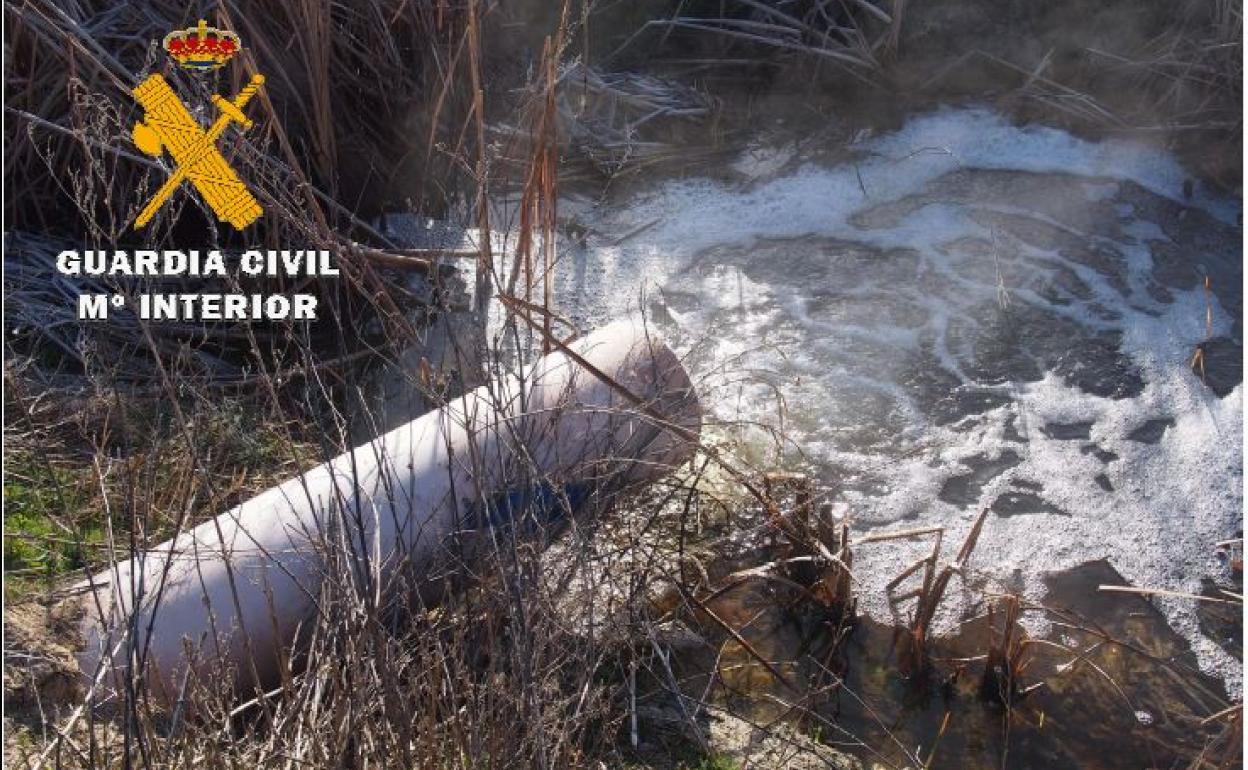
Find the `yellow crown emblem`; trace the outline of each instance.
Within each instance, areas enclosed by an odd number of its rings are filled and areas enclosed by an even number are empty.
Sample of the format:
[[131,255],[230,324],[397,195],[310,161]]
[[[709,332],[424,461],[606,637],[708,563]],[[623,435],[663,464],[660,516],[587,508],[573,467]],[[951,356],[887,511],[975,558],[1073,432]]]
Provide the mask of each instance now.
[[179,65],[187,69],[208,70],[219,68],[231,59],[241,48],[240,38],[232,32],[208,26],[207,22],[201,19],[197,26],[170,32],[163,40],[163,47],[169,55],[177,61]]

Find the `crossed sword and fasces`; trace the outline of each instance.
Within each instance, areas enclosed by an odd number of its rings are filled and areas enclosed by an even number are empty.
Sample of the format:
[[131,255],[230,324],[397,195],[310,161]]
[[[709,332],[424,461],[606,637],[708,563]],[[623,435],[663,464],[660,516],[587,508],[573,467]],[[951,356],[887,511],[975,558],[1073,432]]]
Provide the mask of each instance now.
[[145,119],[135,124],[132,134],[136,147],[148,155],[159,157],[163,149],[168,151],[177,166],[140,213],[135,222],[135,229],[144,227],[171,196],[184,179],[189,179],[218,217],[240,230],[255,221],[263,213],[259,204],[216,147],[216,141],[233,121],[247,130],[253,124],[241,110],[264,83],[264,77],[257,73],[232,101],[215,94],[211,99],[221,113],[205,132],[160,74],[153,74],[135,88],[132,93],[145,110]]

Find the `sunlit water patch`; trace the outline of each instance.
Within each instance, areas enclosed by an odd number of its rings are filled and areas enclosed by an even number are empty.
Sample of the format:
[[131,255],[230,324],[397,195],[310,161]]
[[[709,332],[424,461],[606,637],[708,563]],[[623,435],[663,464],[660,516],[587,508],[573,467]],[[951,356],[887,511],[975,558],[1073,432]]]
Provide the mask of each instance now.
[[[1212,544],[1235,534],[1242,510],[1241,261],[1240,204],[1186,184],[1181,169],[1163,152],[1123,142],[1090,143],[1052,129],[1012,127],[989,112],[945,111],[914,120],[901,132],[861,143],[858,161],[838,166],[791,163],[763,178],[741,178],[742,162],[729,171],[738,178],[680,180],[587,207],[577,215],[591,233],[585,246],[564,251],[558,279],[559,308],[586,325],[639,307],[682,350],[714,417],[725,425],[763,425],[743,433],[765,457],[774,431],[786,439],[769,459],[804,467],[829,487],[836,512],[851,513],[857,529],[942,524],[957,543],[979,509],[994,512],[976,551],[976,566],[1015,580],[1028,598],[1044,599],[1043,575],[1103,557],[1131,583],[1198,593],[1202,579],[1219,573]],[[914,541],[856,553],[865,609],[887,620],[884,584],[931,546]],[[1189,639],[1202,666],[1239,691],[1239,665],[1201,632],[1192,602],[1160,600],[1171,624]],[[1205,344],[1205,381],[1188,366],[1197,345]]]

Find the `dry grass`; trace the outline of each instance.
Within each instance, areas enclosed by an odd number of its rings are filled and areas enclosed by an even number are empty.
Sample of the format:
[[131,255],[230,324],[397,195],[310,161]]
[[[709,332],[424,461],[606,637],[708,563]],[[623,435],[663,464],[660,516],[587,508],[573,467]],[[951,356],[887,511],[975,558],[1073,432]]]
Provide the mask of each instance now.
[[[550,118],[562,27],[544,58],[547,120],[535,127],[523,230],[530,247],[514,257],[524,285],[505,280],[510,264],[491,252],[480,7],[378,2],[347,6],[310,3],[246,9],[220,3],[209,18],[237,29],[249,50],[237,74],[270,73],[264,130],[238,140],[236,162],[265,194],[261,243],[329,248],[341,257],[344,276],[321,340],[291,327],[157,328],[125,314],[89,330],[72,318],[72,296],[84,290],[132,290],[49,278],[48,239],[57,235],[108,248],[123,241],[155,169],[122,151],[129,119],[124,100],[110,98],[156,62],[148,42],[186,20],[183,7],[150,3],[138,10],[106,4],[6,3],[16,63],[8,82],[13,145],[7,174],[29,180],[24,197],[10,196],[10,222],[43,234],[10,236],[6,274],[14,352],[9,407],[25,416],[6,423],[6,442],[60,452],[85,497],[55,516],[64,538],[91,548],[71,576],[149,547],[284,475],[349,448],[351,425],[371,422],[354,358],[418,343],[422,332],[380,271],[405,265],[438,282],[429,258],[375,250],[387,244],[354,214],[352,151],[389,174],[413,148],[395,137],[411,126],[410,101],[418,98],[419,167],[446,188],[408,191],[419,211],[468,198],[479,228],[478,311],[496,289],[526,303],[525,315],[550,349],[556,162]],[[637,611],[652,564],[631,555],[619,569],[620,544],[591,537],[608,501],[592,499],[556,553],[545,550],[558,531],[508,529],[447,569],[446,599],[435,607],[422,603],[413,576],[403,575],[383,592],[359,579],[350,550],[324,543],[328,573],[297,654],[284,656],[276,690],[240,693],[222,685],[226,672],[185,682],[185,706],[168,713],[150,699],[133,671],[116,701],[96,704],[100,692],[7,715],[24,726],[5,757],[18,764],[73,768],[124,766],[167,767],[590,767],[613,753],[622,716],[622,671],[643,639]],[[293,411],[306,425],[298,434],[279,430],[263,456],[248,456],[235,445],[248,431],[213,434],[213,408],[227,392],[240,399],[245,411],[282,422]],[[453,369],[470,374],[482,355],[492,368],[530,353],[515,332],[482,351],[476,329],[452,331]],[[184,202],[155,224],[155,243],[172,243],[198,213]],[[408,384],[437,404],[450,396],[417,371]],[[691,495],[675,485],[650,502],[656,512]],[[360,312],[383,321],[380,333],[365,334]],[[54,225],[57,209],[86,230]],[[206,97],[206,86],[181,78],[185,91]],[[373,249],[353,243],[351,235],[373,239]],[[536,483],[518,467],[516,485]],[[56,102],[66,92],[82,94],[79,101]]]
[[[10,0],[5,5],[9,62],[6,72],[6,177],[23,183],[6,187],[6,346],[16,355],[57,362],[56,375],[104,378],[154,390],[163,388],[160,369],[176,358],[195,362],[196,387],[256,387],[267,375],[280,382],[312,375],[358,363],[365,351],[393,350],[417,331],[412,319],[448,308],[441,253],[400,252],[367,221],[397,200],[427,214],[448,212],[463,189],[475,189],[476,180],[457,160],[477,147],[461,137],[470,113],[463,48],[469,14],[394,0],[358,4],[296,3],[249,4],[245,15],[234,2],[201,3],[197,8],[159,1],[121,6],[111,3]],[[191,104],[206,103],[211,93],[234,93],[252,73],[269,76],[251,111],[257,126],[223,142],[226,153],[261,201],[265,214],[244,236],[219,227],[197,196],[181,190],[141,235],[144,248],[314,248],[330,250],[343,275],[338,280],[98,280],[57,275],[49,261],[60,248],[126,249],[139,241],[131,226],[140,206],[165,176],[161,166],[131,149],[130,128],[140,111],[127,92],[150,71],[162,71]],[[319,294],[321,325],[311,328],[278,324],[141,324],[130,308],[114,312],[107,323],[78,322],[75,297],[83,292],[211,291]],[[240,32],[245,49],[221,76],[195,77],[171,65],[158,43],[166,31],[195,22],[195,14]],[[430,286],[433,300],[412,294],[411,280]],[[461,136],[452,152],[432,148]]]
[[683,38],[706,36],[722,39],[723,44],[715,58],[702,59],[701,63],[739,64],[743,61],[761,62],[772,56],[809,57],[829,63],[845,74],[869,82],[880,68],[883,60],[894,54],[901,21],[900,13],[889,14],[880,3],[869,0],[834,2],[822,0],[782,4],[745,0],[715,4],[679,3],[671,18],[648,20],[608,58],[608,62],[633,45],[653,45],[655,39],[664,42],[676,32]]
[[[931,556],[922,562],[923,575],[921,585],[913,594],[915,600],[908,628],[899,632],[897,643],[899,666],[904,677],[923,683],[930,672],[929,639],[936,613],[943,599],[951,578],[965,569],[977,543],[990,510],[984,508],[967,534],[954,562],[941,568],[940,562],[943,531],[937,531]],[[903,579],[911,571],[902,572]]]
[[[149,164],[127,150],[129,119],[111,128],[99,126],[100,114],[124,119],[136,111],[126,94],[150,70],[166,71],[186,93],[206,98],[206,88],[235,93],[254,69],[270,76],[259,99],[263,122],[256,138],[245,137],[244,144],[271,145],[273,158],[291,167],[273,167],[315,187],[295,200],[324,211],[306,213],[339,228],[351,224],[351,211],[373,212],[394,192],[399,173],[423,170],[404,159],[426,148],[409,136],[455,135],[463,118],[458,93],[450,92],[437,102],[432,98],[457,71],[450,58],[461,43],[467,14],[394,0],[344,5],[311,2],[248,4],[246,15],[235,2],[204,2],[195,7],[159,1],[120,6],[105,2],[49,2],[45,0],[9,0],[5,4],[11,67],[6,74],[8,143],[7,176],[26,180],[20,195],[10,189],[5,204],[9,227],[61,234],[78,219],[63,216],[83,204],[65,183],[82,168],[106,158],[113,196],[97,200],[119,227],[128,199],[150,176]],[[243,37],[244,51],[225,77],[202,82],[167,65],[158,42],[168,30],[194,23],[197,13],[211,22],[233,28]],[[448,190],[429,189],[427,197],[419,180],[406,179],[401,193],[423,208]],[[454,184],[454,172],[445,159],[434,159],[423,169],[449,187]],[[103,228],[92,235],[125,236],[124,229]],[[261,228],[280,227],[281,217],[269,216]]]

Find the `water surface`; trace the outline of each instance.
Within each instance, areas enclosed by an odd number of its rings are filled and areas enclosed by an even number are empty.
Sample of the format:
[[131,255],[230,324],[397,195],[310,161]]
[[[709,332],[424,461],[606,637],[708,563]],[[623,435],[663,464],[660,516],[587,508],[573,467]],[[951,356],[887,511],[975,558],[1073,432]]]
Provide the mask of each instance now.
[[[643,312],[681,350],[722,433],[736,436],[756,462],[808,471],[821,481],[836,512],[851,515],[856,529],[940,524],[956,544],[982,507],[993,511],[973,562],[1037,602],[1053,591],[1044,576],[1102,559],[1130,583],[1198,593],[1204,580],[1225,578],[1212,544],[1235,534],[1242,512],[1242,281],[1240,204],[1193,185],[1165,152],[1126,142],[1090,143],[1053,129],[1014,127],[986,110],[948,110],[914,119],[898,133],[862,140],[845,163],[808,162],[782,148],[758,148],[705,178],[667,179],[621,194],[564,201],[560,210],[589,232],[582,245],[570,239],[561,252],[557,286],[560,310],[586,326],[625,312]],[[879,621],[889,620],[883,585],[931,546],[915,540],[856,553],[863,606]],[[1158,600],[1167,620],[1190,643],[1201,666],[1239,691],[1240,665],[1201,630],[1194,601]],[[1205,378],[1188,366],[1198,345],[1205,346]],[[946,630],[960,617],[955,600],[942,618]]]

